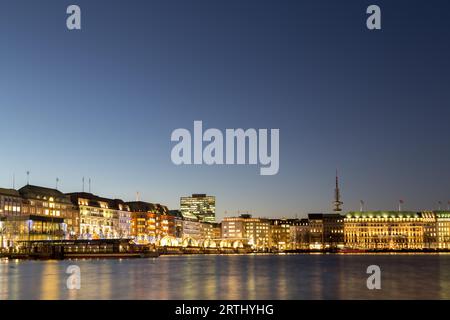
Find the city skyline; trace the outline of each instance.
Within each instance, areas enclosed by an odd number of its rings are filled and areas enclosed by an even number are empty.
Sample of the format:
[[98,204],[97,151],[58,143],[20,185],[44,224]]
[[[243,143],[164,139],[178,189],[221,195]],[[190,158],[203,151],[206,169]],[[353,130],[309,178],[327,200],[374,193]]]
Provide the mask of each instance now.
[[[358,210],[361,199],[368,209],[395,210],[399,199],[405,199],[404,209],[421,210],[437,208],[439,200],[446,204],[450,197],[450,149],[447,144],[450,131],[445,119],[450,118],[448,85],[450,72],[447,12],[450,5],[444,1],[428,6],[424,3],[409,5],[407,1],[377,1],[383,10],[383,29],[369,32],[365,26],[368,1],[349,1],[336,3],[287,1],[282,5],[275,1],[238,3],[201,1],[195,3],[138,1],[131,6],[118,1],[76,1],[82,10],[83,28],[79,31],[68,31],[65,23],[68,1],[47,0],[37,3],[13,2],[0,7],[0,27],[6,39],[0,45],[0,104],[4,121],[0,128],[3,139],[0,187],[10,187],[15,173],[16,186],[26,185],[26,171],[30,171],[30,184],[53,187],[59,177],[59,188],[65,192],[81,191],[81,177],[92,178],[92,193],[132,200],[139,191],[141,198],[177,208],[180,195],[206,192],[217,196],[217,217],[223,217],[224,212],[250,212],[260,216],[303,216],[309,212],[332,212],[335,167],[340,171],[340,187],[344,211]],[[259,176],[257,166],[175,166],[170,160],[170,133],[177,128],[190,128],[194,120],[201,120],[207,128],[280,128],[280,167],[277,176]]]
[[[102,301],[98,308],[76,306],[82,317],[104,317],[108,311],[128,317],[141,312],[170,319],[193,318],[291,318],[307,309],[319,315],[327,310],[345,317],[356,314],[355,304],[394,317],[373,302],[450,300],[450,31],[450,0],[282,0],[151,0],[0,0],[0,281],[1,314],[8,314],[8,304],[18,315],[17,301],[33,301],[32,312],[37,313],[39,300],[77,302]],[[399,316],[418,310],[399,306]],[[62,317],[63,313],[47,308],[46,314]]]
[[[402,210],[400,204],[397,211],[364,211],[340,213],[309,213],[306,218],[293,218],[255,217],[247,213],[223,218],[220,222],[214,220],[215,197],[199,194],[180,198],[181,210],[171,210],[164,205],[139,201],[126,202],[121,199],[110,199],[86,192],[64,193],[54,189],[28,184],[18,190],[0,189],[0,251],[9,251],[9,257],[14,257],[14,251],[24,254],[35,254],[41,246],[41,255],[49,255],[48,248],[64,243],[65,249],[52,250],[51,257],[81,257],[87,254],[119,254],[122,249],[136,257],[152,248],[161,248],[163,253],[236,253],[289,251],[293,254],[296,250],[341,252],[345,253],[387,250],[414,250],[422,252],[447,251],[450,247],[450,211],[426,211],[418,212]],[[340,206],[338,185],[336,177],[336,203]],[[35,242],[32,253],[28,244]],[[340,211],[340,207],[335,207],[335,211]]]
[[[345,202],[338,200],[340,206],[344,206],[342,210],[336,210],[336,197],[341,197],[336,194],[336,189],[339,195],[341,189],[338,184],[339,177],[336,175],[334,194],[334,198],[330,196],[330,208],[324,211],[318,210],[302,211],[301,208],[298,212],[291,215],[278,215],[274,214],[262,215],[257,212],[246,210],[224,211],[222,212],[214,211],[214,215],[217,223],[228,217],[237,217],[243,214],[250,214],[255,217],[276,219],[279,218],[304,218],[313,213],[329,213],[336,212],[342,215],[355,212],[397,212],[395,211],[408,212],[437,211],[450,211],[450,200],[437,200],[432,206],[423,208],[415,208],[409,207],[407,202],[403,199],[397,199],[393,204],[392,208],[382,208],[375,206],[367,207],[365,199],[359,199],[359,208],[345,208]],[[90,194],[94,196],[120,200],[126,202],[142,202],[159,204],[166,206],[171,210],[182,210],[180,202],[184,199],[200,196],[206,196],[206,194],[194,193],[190,196],[183,194],[178,196],[178,205],[171,206],[166,203],[162,202],[157,199],[149,199],[142,197],[141,192],[137,191],[134,199],[125,198],[119,195],[107,195],[100,192],[95,192],[91,190],[91,185],[92,179],[83,177],[81,182],[82,186],[79,190],[65,191],[60,189],[58,185],[61,180],[58,178],[55,179],[55,186],[42,185],[38,184],[34,184],[30,182],[30,172],[27,170],[27,182],[21,187],[14,186],[16,183],[14,176],[11,187],[4,186],[0,186],[0,189],[5,189],[18,190],[26,186],[44,187],[45,188],[57,190],[67,195],[74,193],[79,193]],[[208,198],[214,198],[214,203],[217,196],[209,193],[207,195]],[[86,187],[85,181],[89,181]]]

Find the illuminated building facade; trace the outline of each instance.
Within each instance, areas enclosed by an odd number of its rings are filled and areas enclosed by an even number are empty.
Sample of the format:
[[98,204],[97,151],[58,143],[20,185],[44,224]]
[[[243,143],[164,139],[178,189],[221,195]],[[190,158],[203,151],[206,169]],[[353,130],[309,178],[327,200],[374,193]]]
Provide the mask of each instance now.
[[56,229],[61,228],[66,238],[75,237],[79,231],[79,219],[78,212],[71,202],[69,197],[58,190],[44,187],[29,185],[27,185],[18,190],[23,200],[21,211],[21,215],[31,217],[29,220],[34,221],[34,220],[41,221],[42,223],[33,224],[32,230],[34,227],[37,235],[42,226],[46,232],[53,232],[56,230],[50,231],[44,227],[46,222],[49,226],[59,219],[62,219],[62,226],[57,226],[53,225],[52,229]]
[[373,211],[369,212],[350,212],[346,214],[344,227],[345,243],[348,248],[361,249],[373,249],[377,250],[382,249],[400,250],[405,249],[422,249],[424,245],[424,227],[422,215],[416,212],[402,211]]
[[114,199],[113,201],[115,205],[115,207],[119,209],[118,212],[119,219],[118,230],[118,237],[122,239],[125,238],[130,238],[131,234],[130,235],[131,225],[131,214],[129,206],[123,201],[119,199]]
[[226,217],[222,222],[222,238],[229,239],[243,239],[245,244],[257,249],[267,249],[270,245],[270,222],[268,219],[260,218],[254,218],[248,214],[237,217]]
[[210,239],[220,239],[221,237],[221,224],[219,223],[215,223],[203,222],[202,224],[201,222],[202,232],[202,238],[203,240]]
[[169,210],[169,215],[173,217],[174,223],[174,237],[180,240],[182,238],[183,234],[183,218],[180,210]]
[[341,214],[337,214],[310,213],[312,214],[308,214],[309,226],[309,234],[310,248],[319,250],[324,249],[332,249],[343,248],[345,239],[344,236],[344,218]]
[[81,192],[79,193],[71,193],[67,194],[70,198],[73,204],[79,212],[80,228],[79,237],[83,239],[101,239],[124,238],[130,237],[131,213],[128,205],[120,199],[110,199],[97,196],[90,193]]
[[18,191],[14,189],[8,189],[0,188],[0,217],[16,216],[21,214],[23,199]]
[[334,249],[339,248],[343,248],[345,240],[344,231],[344,216],[340,214],[323,214],[323,231],[324,247]]
[[309,234],[310,248],[312,249],[316,249],[318,250],[323,249],[324,235],[323,230],[324,232],[322,214],[310,214],[308,215],[309,225]]
[[2,224],[4,231],[2,238],[3,248],[16,246],[15,245],[17,241],[27,241],[50,240],[61,240],[67,238],[67,226],[65,223],[63,218],[57,217],[50,217],[39,215],[21,215],[19,216],[12,216],[5,218]]
[[[18,223],[13,220],[12,217],[18,217],[21,215],[23,200],[20,194],[17,190],[13,189],[8,189],[0,188],[0,250],[6,248],[11,247],[14,240],[20,240],[20,233],[18,228]],[[21,230],[24,232],[26,230]],[[27,233],[22,233],[23,235]]]
[[170,215],[167,207],[159,204],[156,204],[140,201],[139,201],[125,203],[129,206],[131,213],[131,236],[139,243],[154,243],[163,237],[168,235],[175,236],[175,227],[174,216]]
[[[434,211],[425,211],[421,213],[422,220],[423,226],[423,247],[427,249],[437,249],[440,247],[438,241],[437,217]],[[442,248],[445,248],[445,243],[441,243]]]
[[215,214],[216,202],[214,196],[208,196],[205,194],[192,194],[192,196],[184,197],[180,197],[180,210],[182,214],[191,214],[196,216],[200,222],[215,222]]
[[5,249],[3,248],[7,248],[8,246],[9,237],[7,237],[6,230],[5,222],[6,218],[0,215],[0,252],[1,252]]
[[424,228],[424,247],[428,249],[450,249],[450,211],[425,211],[421,213],[423,218]]
[[201,240],[203,235],[202,221],[201,223],[198,218],[198,217],[193,214],[189,212],[185,212],[181,211],[182,219],[182,238],[185,239],[192,239],[196,241],[197,242]]
[[290,237],[291,239],[290,227],[298,225],[301,221],[297,219],[270,219],[270,247],[275,248],[280,250],[291,249],[291,244]]
[[289,230],[290,232],[290,249],[297,250],[306,250],[310,249],[310,240],[309,219],[300,219],[298,223],[294,225],[290,226]]
[[450,249],[450,212],[448,211],[434,211],[436,222],[436,232],[437,248],[442,249]]

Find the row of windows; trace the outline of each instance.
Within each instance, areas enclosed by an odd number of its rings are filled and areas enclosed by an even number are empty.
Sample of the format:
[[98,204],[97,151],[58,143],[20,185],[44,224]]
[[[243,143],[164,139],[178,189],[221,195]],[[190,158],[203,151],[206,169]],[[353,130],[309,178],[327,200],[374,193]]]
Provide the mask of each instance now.
[[423,242],[419,239],[374,239],[372,240],[364,238],[360,238],[358,239],[346,239],[346,243],[388,243],[392,242],[401,243],[407,243],[405,242],[412,243],[421,243]]

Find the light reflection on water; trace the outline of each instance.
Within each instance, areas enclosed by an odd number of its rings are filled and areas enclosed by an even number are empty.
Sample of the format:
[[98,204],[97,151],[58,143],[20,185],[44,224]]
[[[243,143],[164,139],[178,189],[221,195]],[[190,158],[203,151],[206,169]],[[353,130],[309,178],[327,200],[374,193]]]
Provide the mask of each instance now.
[[[165,256],[155,259],[50,261],[0,261],[0,300],[9,299],[450,299],[450,255],[412,255],[218,255]],[[382,271],[382,290],[368,290],[366,286],[366,268],[373,264],[379,265]],[[65,285],[69,275],[64,272],[70,264],[77,264],[81,269],[81,290],[68,290]]]

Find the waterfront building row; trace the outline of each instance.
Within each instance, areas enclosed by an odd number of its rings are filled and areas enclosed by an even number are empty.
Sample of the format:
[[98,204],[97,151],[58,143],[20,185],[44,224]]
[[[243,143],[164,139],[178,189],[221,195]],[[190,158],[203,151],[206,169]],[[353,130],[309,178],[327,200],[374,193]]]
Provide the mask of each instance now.
[[39,186],[27,185],[18,190],[0,188],[0,248],[11,247],[18,241],[56,240],[69,239],[131,239],[140,244],[154,244],[158,245],[162,242],[168,245],[182,242],[187,239],[187,245],[196,245],[204,239],[220,238],[220,225],[212,221],[215,214],[215,198],[201,195],[196,195],[200,202],[204,200],[209,204],[206,208],[207,218],[201,215],[203,209],[199,208],[194,212],[185,209],[182,214],[179,210],[169,211],[168,206],[140,201],[125,202],[119,199],[112,199],[95,195],[87,192],[63,193],[58,190]]
[[316,214],[309,214],[307,219],[294,219],[280,218],[276,219],[262,218],[257,218],[247,214],[236,217],[225,217],[222,222],[222,237],[225,239],[235,239],[240,241],[258,251],[275,250],[279,251],[303,249],[308,250],[314,249],[337,248],[344,248],[344,238],[343,227],[344,217],[338,214]]
[[158,246],[219,246],[250,247],[255,250],[332,250],[345,249],[368,250],[387,250],[450,249],[450,211],[370,211],[326,214],[322,213],[312,213],[302,219],[273,219],[253,217],[247,214],[234,217],[225,217],[220,224],[212,221],[212,212],[215,212],[215,200],[204,195],[192,195],[203,204],[193,211],[185,206],[183,210],[170,210],[164,205],[140,201],[126,202],[119,199],[111,199],[84,192],[63,194],[59,190],[37,186],[27,185],[17,190],[0,188],[0,247],[11,247],[16,241],[31,240],[85,239],[131,239],[140,244],[154,244]]
[[307,250],[312,249],[343,249],[368,250],[399,250],[450,249],[450,211],[425,211],[421,212],[405,211],[365,211],[363,212],[349,212],[345,215],[331,214],[310,214],[308,219],[302,219],[298,225],[291,227],[291,249]]
[[362,211],[343,214],[331,213],[313,213],[302,219],[274,219],[254,218],[248,215],[242,215],[238,217],[227,217],[222,222],[222,238],[241,240],[244,244],[252,247],[257,250],[333,250],[421,250],[425,249],[432,250],[438,249],[450,250],[450,211],[424,211],[420,212],[406,211]]

